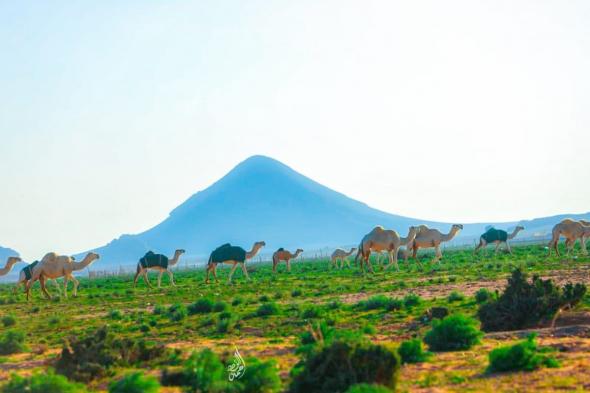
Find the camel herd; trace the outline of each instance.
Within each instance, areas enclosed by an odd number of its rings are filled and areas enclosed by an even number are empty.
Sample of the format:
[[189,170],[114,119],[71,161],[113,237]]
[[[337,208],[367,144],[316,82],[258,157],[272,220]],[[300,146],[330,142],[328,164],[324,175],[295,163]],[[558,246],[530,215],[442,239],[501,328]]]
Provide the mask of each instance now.
[[[350,267],[348,257],[356,252],[355,262],[360,259],[360,268],[364,273],[366,264],[369,271],[374,272],[370,260],[371,253],[387,253],[389,263],[385,266],[386,270],[392,266],[399,270],[398,261],[398,254],[403,255],[406,262],[410,251],[418,264],[417,251],[421,248],[434,248],[435,252],[434,263],[442,259],[441,243],[451,241],[463,228],[462,224],[454,224],[447,234],[423,225],[409,227],[407,237],[402,237],[394,230],[388,230],[378,225],[362,238],[358,248],[352,248],[348,251],[338,248],[331,255],[331,266],[342,269],[345,263]],[[68,281],[74,282],[73,295],[77,296],[78,281],[73,275],[74,271],[82,270],[100,257],[97,253],[89,252],[80,263],[75,258],[50,252],[40,260],[28,265],[21,270],[14,292],[23,284],[28,300],[30,296],[30,289],[35,282],[39,280],[42,291],[47,298],[51,297],[46,287],[46,281],[52,278],[59,291],[58,278],[63,277],[64,294],[66,298]],[[246,278],[250,278],[245,263],[256,255],[266,244],[263,240],[254,243],[250,251],[227,243],[215,249],[210,255],[207,265],[205,282],[208,283],[211,272],[217,283],[216,267],[219,263],[232,265],[228,280],[230,283],[236,268],[240,266]],[[590,237],[590,222],[583,220],[579,221],[567,218],[555,225],[552,230],[552,237],[549,243],[549,257],[553,250],[559,256],[557,245],[561,236],[565,237],[565,244],[568,253],[572,252],[576,241],[580,240],[582,253],[587,256],[586,239]],[[158,272],[158,287],[160,287],[162,275],[167,272],[171,285],[175,285],[171,267],[177,264],[184,250],[178,248],[172,258],[149,251],[138,262],[133,284],[137,285],[138,277],[142,276],[147,286],[151,288],[147,274],[151,269]],[[507,252],[512,253],[508,241],[514,238],[524,227],[518,226],[509,234],[503,230],[490,228],[480,236],[479,244],[475,248],[475,253],[490,244],[495,244],[496,253],[501,244],[505,244]],[[297,258],[304,250],[298,249],[293,253],[280,247],[272,256],[273,272],[277,271],[278,264],[284,260],[289,272],[291,261]],[[11,256],[0,270],[0,276],[8,274],[14,265],[21,261],[21,257]]]

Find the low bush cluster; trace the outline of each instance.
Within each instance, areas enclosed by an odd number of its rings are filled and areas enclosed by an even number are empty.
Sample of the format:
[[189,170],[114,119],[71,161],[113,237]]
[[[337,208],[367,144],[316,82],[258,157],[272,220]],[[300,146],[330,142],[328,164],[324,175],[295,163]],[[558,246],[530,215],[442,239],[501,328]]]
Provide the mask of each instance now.
[[530,334],[527,339],[514,345],[502,346],[493,350],[489,354],[489,361],[488,372],[494,372],[517,371],[531,371],[539,368],[542,366],[554,368],[559,366],[559,362],[549,354],[547,350],[540,350],[537,345],[534,334]]
[[403,341],[400,345],[398,349],[398,353],[403,364],[410,363],[418,363],[426,361],[432,356],[432,353],[424,350],[423,344],[421,340],[416,338],[411,340]]
[[143,340],[137,340],[129,338],[118,339],[106,326],[93,331],[83,338],[72,337],[65,344],[55,365],[57,373],[64,375],[73,380],[83,382],[88,382],[111,374],[112,366],[126,366],[139,365],[161,359],[169,352],[161,345],[150,344]]
[[277,304],[273,302],[270,302],[260,305],[256,312],[256,315],[260,317],[264,317],[272,315],[275,315],[279,313],[279,308]]
[[199,314],[204,314],[209,313],[213,311],[214,303],[211,299],[206,298],[202,298],[188,306],[188,312],[190,315]]
[[366,300],[361,301],[356,304],[357,308],[368,311],[369,310],[383,309],[389,311],[397,310],[402,308],[403,304],[401,300],[396,298],[391,298],[384,295],[376,295],[372,296]]
[[81,384],[68,381],[68,379],[63,376],[54,374],[52,371],[45,373],[37,373],[25,378],[15,374],[12,375],[8,383],[4,385],[0,388],[0,393],[83,393],[87,392],[86,388]]
[[462,314],[455,314],[440,320],[434,320],[432,329],[425,334],[424,342],[428,345],[430,350],[437,351],[444,351],[465,350],[470,348],[479,343],[483,333],[477,328],[477,321]]
[[160,385],[155,377],[145,376],[140,372],[136,372],[127,375],[109,385],[109,393],[158,393],[160,390]]
[[484,303],[492,299],[494,294],[487,289],[485,288],[480,288],[475,294],[475,299],[478,304]]
[[526,273],[517,268],[512,274],[504,291],[496,300],[491,300],[481,305],[478,311],[478,315],[484,331],[497,331],[514,330],[532,327],[552,319],[561,308],[574,305],[581,301],[587,290],[585,285],[568,283],[563,288],[559,288],[550,280],[544,280],[535,275],[529,283]]
[[12,330],[8,330],[0,336],[0,355],[8,355],[23,352],[27,350],[27,348],[24,342],[25,336],[22,331]]

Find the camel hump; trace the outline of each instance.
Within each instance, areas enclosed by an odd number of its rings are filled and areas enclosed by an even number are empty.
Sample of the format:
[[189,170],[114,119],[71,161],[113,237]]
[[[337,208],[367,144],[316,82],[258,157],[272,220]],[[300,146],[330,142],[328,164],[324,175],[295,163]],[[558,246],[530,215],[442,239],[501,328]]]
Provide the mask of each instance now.
[[284,248],[282,247],[278,249],[277,252],[283,252],[284,250]]
[[155,255],[153,251],[149,250],[144,256],[145,257],[149,257]]
[[426,225],[423,224],[418,226],[418,233],[423,232],[425,232],[429,230],[429,227]]

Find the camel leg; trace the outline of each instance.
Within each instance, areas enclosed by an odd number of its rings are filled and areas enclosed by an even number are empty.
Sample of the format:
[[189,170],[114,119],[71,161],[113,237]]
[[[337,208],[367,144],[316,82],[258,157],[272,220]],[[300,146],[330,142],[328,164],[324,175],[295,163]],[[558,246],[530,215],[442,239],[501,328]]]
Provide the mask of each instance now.
[[228,283],[231,283],[231,280],[234,273],[237,267],[237,262],[234,262],[233,267],[232,267],[230,272],[229,274]]
[[57,280],[58,279],[54,279],[52,280],[56,289],[60,296],[62,295],[61,292],[61,288]]
[[278,261],[274,261],[273,259],[273,273],[276,273],[277,265],[278,265]]
[[168,275],[172,286],[176,286],[175,281],[174,283],[173,273],[169,270],[167,270],[167,273]]
[[580,243],[583,256],[584,255],[588,255],[588,252],[586,246],[586,239],[585,237],[581,237],[580,239]]
[[212,269],[211,268],[212,264],[210,264],[207,266],[206,273],[206,278],[205,283],[208,284],[209,282],[210,273]]
[[395,248],[393,250],[393,262],[395,266],[397,271],[400,271],[398,263],[398,250],[399,249]]
[[344,266],[344,262],[346,262],[346,264],[349,269],[351,268],[350,264],[350,260],[348,258],[344,258],[341,262],[341,268],[345,267]]
[[213,270],[212,270],[215,282],[217,283],[219,282],[217,278],[216,271],[216,269],[217,265],[215,265],[217,264],[213,265]]
[[47,299],[51,299],[51,296],[47,290],[46,287],[45,282],[46,284],[46,279],[42,276],[38,278],[40,279],[39,280],[42,291],[46,297]]
[[[245,265],[245,262],[241,264],[241,267],[244,274],[248,281],[249,279],[250,281],[249,273],[248,275],[247,269]],[[288,271],[290,271],[290,268],[288,264]]]
[[72,281],[73,281],[74,286],[73,295],[75,297],[77,297],[77,290],[79,285],[79,281],[72,275],[71,274],[67,277]]
[[147,269],[144,269],[142,273],[142,274],[144,281],[149,288],[152,288],[151,283],[149,281],[147,274],[148,273]]
[[161,288],[161,281],[163,273],[163,270],[160,270],[158,276],[157,282],[158,284],[158,288]]
[[288,260],[286,261],[287,267],[287,272],[290,272],[291,270],[290,264],[290,260]]
[[507,240],[505,243],[506,244],[506,248],[509,254],[510,253],[512,256],[512,251],[510,246]]
[[64,298],[68,299],[67,298],[67,289],[68,281],[68,277],[64,275],[63,282],[64,280],[63,286],[64,284]]
[[13,294],[16,295],[21,284],[25,284],[26,287],[26,285],[25,281],[19,280],[16,284],[14,288],[13,289]]
[[475,254],[479,251],[479,249],[483,248],[487,245],[483,239],[480,239],[480,242],[476,247],[474,251],[474,255]]
[[135,288],[136,287],[139,276],[143,273],[143,268],[140,267],[138,263],[138,267],[134,278],[133,284]]
[[440,262],[441,257],[442,259],[442,254],[440,249],[440,245],[436,245],[435,248],[435,258],[433,262],[441,263]]
[[495,254],[497,254],[500,244],[500,242],[496,242],[495,247]]

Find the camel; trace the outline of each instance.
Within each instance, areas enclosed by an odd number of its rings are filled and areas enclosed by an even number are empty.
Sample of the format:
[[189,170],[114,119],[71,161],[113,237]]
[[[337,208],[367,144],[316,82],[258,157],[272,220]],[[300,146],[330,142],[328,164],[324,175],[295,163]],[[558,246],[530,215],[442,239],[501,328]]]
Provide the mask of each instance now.
[[181,255],[186,251],[182,249],[177,249],[174,254],[173,258],[170,259],[164,255],[160,254],[156,254],[149,250],[138,262],[135,276],[133,282],[135,287],[138,279],[141,274],[146,284],[150,288],[152,288],[147,276],[148,270],[155,270],[159,272],[158,279],[158,288],[161,288],[161,279],[164,272],[168,274],[172,286],[176,286],[173,278],[173,274],[169,268],[177,264]]
[[369,259],[372,251],[377,252],[386,251],[388,254],[389,262],[385,269],[389,269],[393,264],[399,272],[399,267],[397,262],[398,258],[398,251],[401,246],[409,244],[413,241],[418,230],[412,226],[409,229],[408,236],[402,239],[397,232],[393,230],[386,230],[381,226],[376,226],[373,230],[363,237],[359,246],[355,261],[361,256],[361,268],[364,273],[364,268],[363,261],[368,267],[370,272],[374,272]]
[[248,280],[250,279],[245,265],[246,261],[254,257],[258,253],[260,249],[267,244],[263,241],[255,242],[251,250],[247,252],[242,247],[236,246],[232,246],[231,244],[227,243],[217,248],[212,252],[208,261],[207,272],[205,283],[209,283],[209,276],[212,271],[216,283],[217,282],[216,269],[218,264],[221,263],[229,264],[233,265],[228,278],[228,283],[231,283],[231,279],[239,263],[245,276]]
[[338,261],[340,261],[340,268],[341,270],[344,266],[345,261],[350,269],[350,261],[348,260],[348,256],[352,255],[357,249],[356,247],[352,247],[349,252],[345,251],[344,249],[338,248],[332,253],[331,258],[331,266],[334,267],[338,268]]
[[273,265],[273,273],[276,272],[277,266],[281,261],[286,261],[287,271],[290,272],[290,261],[297,258],[303,251],[303,249],[297,249],[295,253],[293,254],[287,250],[282,249],[284,248],[280,248],[272,255]]
[[554,226],[552,230],[552,238],[549,244],[549,257],[554,249],[558,257],[559,255],[558,244],[560,236],[564,236],[567,240],[565,242],[568,254],[572,251],[577,239],[580,239],[582,252],[585,256],[588,254],[585,243],[586,238],[590,237],[590,226],[578,221],[572,219],[566,218]]
[[8,257],[7,261],[4,267],[0,269],[0,276],[2,276],[6,275],[11,271],[13,266],[17,263],[23,260],[19,257],[11,256],[13,257]]
[[58,255],[54,252],[50,252],[44,256],[37,266],[33,270],[31,278],[26,284],[25,289],[28,301],[30,297],[30,288],[38,279],[45,297],[51,300],[51,296],[47,290],[45,283],[47,279],[56,279],[60,277],[64,277],[64,295],[67,299],[67,289],[68,279],[74,282],[73,296],[76,297],[79,281],[72,276],[73,271],[78,271],[84,269],[96,260],[100,258],[98,254],[91,252],[87,254],[81,262],[76,262],[72,257],[63,255]]
[[408,249],[409,251],[411,248],[413,257],[417,260],[417,252],[419,248],[428,248],[435,247],[435,258],[432,262],[439,262],[440,258],[442,258],[442,253],[440,249],[440,244],[443,242],[449,241],[454,238],[459,231],[463,229],[463,225],[459,224],[453,224],[448,234],[442,234],[438,229],[432,229],[425,225],[420,225],[416,236]]
[[480,248],[485,248],[488,244],[493,243],[496,245],[495,250],[496,254],[501,243],[505,243],[507,252],[508,251],[511,255],[512,253],[508,240],[512,240],[516,236],[518,232],[524,230],[524,226],[516,226],[511,234],[509,234],[506,231],[493,228],[488,229],[485,233],[481,235],[479,244],[475,247],[474,253],[477,253]]

